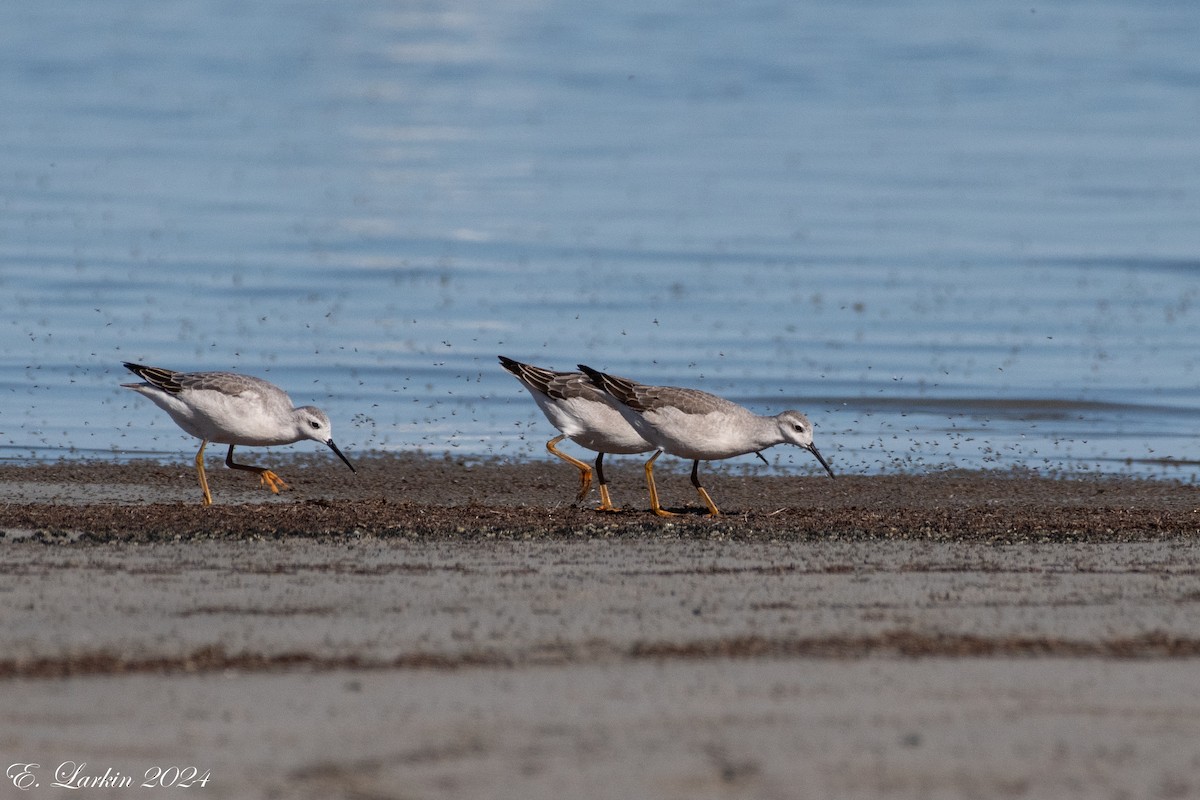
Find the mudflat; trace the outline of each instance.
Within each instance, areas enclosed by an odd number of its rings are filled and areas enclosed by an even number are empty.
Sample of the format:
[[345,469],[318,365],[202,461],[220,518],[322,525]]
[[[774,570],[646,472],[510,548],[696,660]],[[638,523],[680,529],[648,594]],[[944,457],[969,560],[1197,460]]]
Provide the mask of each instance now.
[[1195,486],[1167,481],[999,472],[784,478],[764,470],[708,472],[704,482],[725,516],[707,519],[683,467],[659,464],[659,485],[672,519],[650,515],[637,458],[606,465],[618,515],[573,502],[579,473],[560,462],[510,463],[413,455],[356,457],[357,476],[329,458],[273,459],[290,490],[273,496],[245,474],[209,468],[215,506],[203,508],[190,458],[177,465],[87,463],[0,467],[0,697],[0,755],[38,780],[21,797],[79,797],[83,782],[127,777],[144,797],[191,777],[189,792],[208,797],[520,797],[1181,797],[1200,793],[1200,522]]

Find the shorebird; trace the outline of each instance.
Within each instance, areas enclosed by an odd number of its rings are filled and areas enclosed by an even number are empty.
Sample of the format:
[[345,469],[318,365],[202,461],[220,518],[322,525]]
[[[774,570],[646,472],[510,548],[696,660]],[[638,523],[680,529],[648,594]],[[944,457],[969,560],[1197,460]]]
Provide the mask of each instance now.
[[557,372],[519,362],[500,355],[499,362],[525,386],[550,423],[563,433],[547,442],[547,451],[580,469],[580,487],[576,503],[588,494],[592,479],[592,467],[558,450],[556,445],[566,438],[598,454],[594,463],[601,503],[598,510],[618,511],[611,501],[602,466],[604,454],[638,454],[655,449],[653,445],[637,433],[609,397],[580,372]]
[[653,476],[653,463],[664,452],[694,461],[690,479],[713,517],[721,514],[698,477],[699,461],[717,460],[750,453],[761,455],[761,450],[782,443],[794,444],[811,452],[832,478],[834,473],[813,443],[813,428],[805,414],[789,410],[774,416],[762,416],[732,402],[711,394],[690,388],[643,385],[627,379],[603,373],[581,364],[579,368],[600,388],[616,400],[624,417],[644,439],[652,443],[656,451],[644,466],[652,508],[658,516],[675,516],[660,506]]
[[174,422],[187,433],[202,440],[195,462],[205,506],[213,504],[205,472],[203,458],[206,446],[210,442],[229,445],[225,463],[230,468],[258,473],[261,483],[277,494],[286,484],[270,469],[233,462],[234,446],[266,446],[288,444],[309,438],[324,443],[354,472],[353,466],[331,439],[329,419],[324,412],[313,406],[294,407],[288,395],[280,388],[260,378],[229,372],[180,372],[126,362],[124,366],[146,382],[121,385],[145,396],[168,413]]

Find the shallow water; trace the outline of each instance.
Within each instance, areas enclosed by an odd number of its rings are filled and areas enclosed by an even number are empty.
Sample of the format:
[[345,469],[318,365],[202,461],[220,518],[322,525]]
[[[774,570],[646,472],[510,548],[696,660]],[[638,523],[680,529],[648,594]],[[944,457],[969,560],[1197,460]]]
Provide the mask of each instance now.
[[[183,369],[234,369],[262,375],[329,411],[344,451],[418,449],[469,456],[540,457],[552,430],[495,355],[566,370],[581,362],[647,382],[698,386],[767,412],[795,406],[813,417],[821,450],[840,473],[986,466],[1195,477],[1200,263],[1200,70],[1194,58],[1200,14],[1191,3],[1071,3],[1041,8],[945,2],[685,5],[489,3],[410,8],[388,3],[14,3],[0,32],[0,88],[7,102],[0,128],[0,303],[0,453],[4,458],[186,457],[195,447],[158,409],[122,388],[124,359]],[[816,471],[815,459],[790,447],[767,451],[776,469]]]

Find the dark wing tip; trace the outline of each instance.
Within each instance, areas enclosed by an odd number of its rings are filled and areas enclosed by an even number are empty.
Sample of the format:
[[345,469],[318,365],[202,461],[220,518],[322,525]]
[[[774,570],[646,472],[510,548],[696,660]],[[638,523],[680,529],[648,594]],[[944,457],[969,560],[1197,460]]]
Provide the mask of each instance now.
[[504,356],[498,356],[501,366],[507,371],[519,379],[530,379],[535,368],[529,365]]
[[603,373],[588,366],[583,364],[578,364],[577,367],[599,386],[603,386],[603,382],[607,376]]
[[138,364],[131,362],[123,362],[125,367],[151,385],[163,391],[173,394],[178,394],[184,389],[176,378],[177,373],[170,370]]
[[639,395],[635,383],[627,379],[601,372],[580,363],[579,369],[585,373],[597,387],[620,402],[636,410],[646,410]]

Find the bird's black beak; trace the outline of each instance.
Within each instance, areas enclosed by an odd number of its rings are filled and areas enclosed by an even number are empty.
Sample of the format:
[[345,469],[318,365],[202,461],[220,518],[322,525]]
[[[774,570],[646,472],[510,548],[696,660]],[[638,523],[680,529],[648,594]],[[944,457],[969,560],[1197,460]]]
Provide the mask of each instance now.
[[828,473],[831,478],[835,478],[836,476],[828,464],[817,449],[815,445],[810,445],[806,448],[813,454]]
[[326,441],[326,443],[330,448],[351,470],[351,471],[356,473],[356,469],[347,458],[339,449],[335,444],[332,439]]

